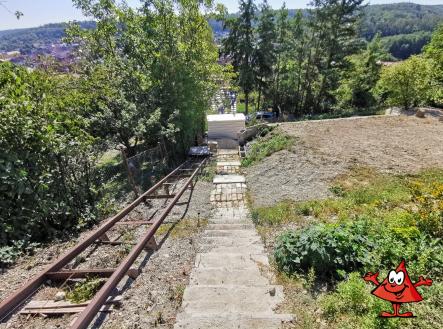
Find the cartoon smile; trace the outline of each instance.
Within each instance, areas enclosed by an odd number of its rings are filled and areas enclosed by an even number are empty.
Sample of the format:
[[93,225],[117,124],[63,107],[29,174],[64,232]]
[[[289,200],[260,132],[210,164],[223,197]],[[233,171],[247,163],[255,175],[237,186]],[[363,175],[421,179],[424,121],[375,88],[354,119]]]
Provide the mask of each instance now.
[[[406,284],[400,286],[389,284],[386,282],[387,283],[383,284],[383,288],[388,292],[395,295],[397,299],[399,299],[401,298],[403,293],[409,286]],[[389,289],[389,287],[393,288],[396,287],[401,288],[400,290],[394,289]]]

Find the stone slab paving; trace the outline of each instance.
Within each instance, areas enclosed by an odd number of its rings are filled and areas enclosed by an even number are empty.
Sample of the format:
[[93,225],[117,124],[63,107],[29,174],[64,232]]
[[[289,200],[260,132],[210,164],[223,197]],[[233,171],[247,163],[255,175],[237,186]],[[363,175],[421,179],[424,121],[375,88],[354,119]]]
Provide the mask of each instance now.
[[[208,225],[200,242],[201,253],[197,254],[189,285],[185,290],[182,303],[182,311],[177,317],[174,329],[268,329],[281,328],[283,323],[293,320],[292,316],[287,314],[278,314],[274,311],[284,298],[282,286],[271,285],[265,274],[269,263],[263,244],[252,223],[249,211],[246,205],[246,184],[243,176],[237,175],[221,175],[215,177],[213,190],[209,201],[216,206]],[[227,154],[232,158],[228,161],[237,161],[237,173],[239,169],[238,155],[231,151],[219,150],[218,155]],[[225,168],[219,168],[222,173]]]
[[237,174],[240,170],[240,161],[218,161],[216,165],[217,172],[221,174]]
[[[226,184],[241,183],[245,184],[246,181],[244,176],[240,175],[216,175],[213,180],[214,185],[215,184]],[[236,185],[227,185],[228,188],[235,189],[239,187]],[[246,187],[246,185],[243,186]]]
[[230,162],[234,161],[239,162],[238,147],[235,149],[222,149],[217,151],[217,161],[222,162]]

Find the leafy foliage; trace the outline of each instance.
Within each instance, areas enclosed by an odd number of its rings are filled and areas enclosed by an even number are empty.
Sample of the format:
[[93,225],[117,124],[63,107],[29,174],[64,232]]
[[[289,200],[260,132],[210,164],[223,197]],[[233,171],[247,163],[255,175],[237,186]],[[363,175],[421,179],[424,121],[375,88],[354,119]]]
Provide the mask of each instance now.
[[404,109],[408,109],[412,107],[425,104],[430,98],[433,91],[431,77],[432,67],[430,62],[422,57],[414,56],[403,62],[396,64],[386,68],[382,71],[380,79],[377,86],[377,92],[382,101],[389,105],[401,105]]
[[[260,13],[257,26],[253,29],[256,18],[251,0],[242,7],[241,13],[237,19],[230,18],[226,20],[231,33],[224,43],[224,52],[232,58],[239,77],[236,82],[244,90],[246,103],[250,94],[254,89],[259,91],[258,108],[263,95],[263,104],[270,105],[276,110],[300,114],[324,112],[330,110],[334,102],[333,92],[338,86],[341,71],[348,65],[346,57],[356,52],[361,44],[357,37],[357,23],[361,14],[362,0],[352,0],[343,2],[329,1],[313,1],[311,10],[305,16],[300,12],[293,18],[289,17],[287,9],[283,7],[275,16],[264,4]],[[256,70],[251,70],[250,63],[256,63]]]
[[30,72],[3,62],[0,66],[0,145],[2,152],[0,159],[0,210],[0,246],[8,248],[19,243],[24,247],[32,241],[43,241],[53,236],[58,231],[68,230],[88,223],[93,217],[91,210],[95,197],[90,178],[91,171],[90,148],[93,141],[84,129],[85,122],[77,111],[77,104],[69,91],[62,91],[63,84],[55,79],[51,79],[46,72]]
[[373,94],[373,89],[379,79],[381,68],[378,61],[384,56],[383,50],[381,48],[379,37],[375,37],[373,41],[368,44],[366,50],[360,53],[348,57],[350,67],[345,72],[335,93],[337,99],[337,103],[336,107],[341,110],[346,109],[355,109],[362,108],[367,109],[376,106],[376,100]]
[[429,43],[432,33],[427,31],[422,31],[408,34],[401,34],[393,36],[385,37],[381,39],[382,44],[386,51],[390,54],[395,58],[402,60],[406,59],[413,55],[421,53],[425,45]]
[[381,101],[389,105],[400,105],[407,109],[411,107],[424,104],[439,105],[443,104],[443,67],[441,63],[443,62],[443,24],[433,34],[430,44],[426,46],[424,55],[414,56],[403,62],[388,67],[383,70],[377,86],[375,90]]
[[424,56],[431,61],[432,70],[431,75],[432,86],[433,92],[432,90],[431,98],[435,105],[439,106],[443,106],[443,23],[436,30],[433,34],[430,43],[426,46]]
[[280,236],[277,242],[277,246],[275,252],[275,258],[280,270],[290,273],[298,271],[308,271],[311,267],[319,275],[326,277],[337,277],[341,271],[352,271],[360,268],[365,264],[369,263],[366,259],[368,242],[366,238],[363,234],[365,232],[364,223],[354,223],[349,225],[323,225],[311,226],[298,232],[288,232]]
[[93,90],[96,97],[92,97],[92,110],[87,114],[94,123],[93,135],[114,140],[125,145],[131,154],[136,146],[140,144],[151,146],[160,142],[181,153],[203,132],[205,115],[213,92],[216,86],[214,82],[220,71],[217,62],[217,51],[212,42],[212,35],[206,20],[199,10],[199,1],[178,2],[173,0],[163,1],[146,1],[140,12],[124,6],[118,6],[113,1],[103,2],[84,0],[73,1],[87,15],[98,18],[97,28],[92,31],[86,31],[74,26],[69,33],[70,39],[85,44],[82,72],[87,78],[88,88]]

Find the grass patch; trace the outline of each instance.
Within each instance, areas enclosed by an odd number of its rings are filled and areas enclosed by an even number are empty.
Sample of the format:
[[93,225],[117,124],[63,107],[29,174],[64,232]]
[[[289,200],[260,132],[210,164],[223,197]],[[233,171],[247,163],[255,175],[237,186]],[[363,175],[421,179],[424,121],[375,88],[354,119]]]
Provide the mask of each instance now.
[[242,166],[246,167],[254,164],[258,162],[276,152],[286,149],[290,149],[294,142],[294,138],[283,133],[277,130],[272,131],[265,136],[257,138],[251,145],[249,149],[245,158],[241,162]]
[[252,210],[252,219],[255,224],[259,226],[269,226],[280,225],[292,222],[299,222],[303,221],[303,217],[302,217],[297,210],[298,209],[298,205],[292,201],[288,200],[279,203],[274,206],[270,207],[264,207],[256,208]]
[[171,223],[162,224],[159,228],[156,233],[157,236],[161,236],[166,234],[170,231],[170,237],[173,238],[178,239],[192,236],[198,233],[204,229],[208,225],[208,220],[204,218],[186,218],[181,220],[175,224]]
[[122,159],[121,152],[117,150],[114,149],[110,149],[104,153],[97,162],[96,166],[99,167],[115,166],[122,162]]

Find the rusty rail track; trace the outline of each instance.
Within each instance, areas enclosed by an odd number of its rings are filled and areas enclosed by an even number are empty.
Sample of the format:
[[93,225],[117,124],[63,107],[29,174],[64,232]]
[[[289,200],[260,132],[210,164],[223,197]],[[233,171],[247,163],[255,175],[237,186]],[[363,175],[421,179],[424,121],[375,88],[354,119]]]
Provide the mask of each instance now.
[[[146,246],[150,244],[157,230],[183,194],[189,187],[193,188],[193,180],[202,169],[207,159],[201,158],[197,161],[186,161],[150,188],[117,214],[107,220],[76,245],[67,251],[42,271],[36,275],[25,284],[0,303],[0,322],[7,318],[30,298],[47,280],[77,278],[84,278],[90,275],[100,276],[108,279],[69,328],[74,329],[80,329],[87,328],[106,301],[114,289],[126,274],[131,275],[131,266]],[[108,241],[106,234],[117,224],[121,225],[126,223],[130,225],[149,225],[146,231],[116,269],[93,269],[85,270],[65,269],[63,268],[87,248],[97,242],[113,242],[118,245],[118,241]],[[152,220],[146,221],[122,221],[130,212],[147,199],[158,199],[161,198],[171,200],[158,216]],[[168,188],[169,180],[187,178],[182,187],[174,194],[169,194]],[[167,194],[155,194],[161,187],[165,187]],[[191,168],[186,168],[189,164]]]

